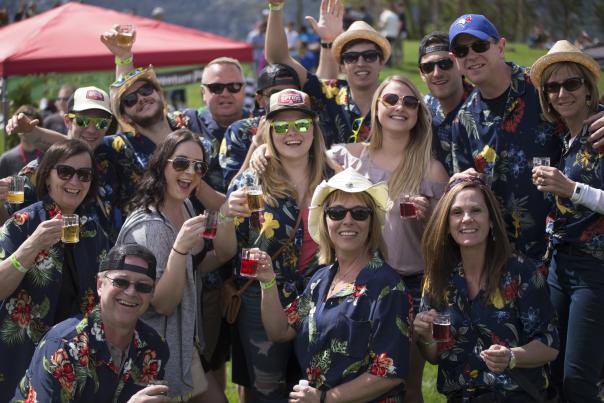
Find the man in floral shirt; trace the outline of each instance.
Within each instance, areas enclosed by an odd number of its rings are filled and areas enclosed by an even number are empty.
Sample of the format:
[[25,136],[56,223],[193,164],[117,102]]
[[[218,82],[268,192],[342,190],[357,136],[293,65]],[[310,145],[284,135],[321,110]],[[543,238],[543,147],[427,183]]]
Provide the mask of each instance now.
[[114,247],[108,254],[99,271],[97,285],[100,302],[89,314],[68,319],[58,324],[51,329],[37,347],[29,367],[16,391],[14,400],[25,402],[126,402],[135,394],[135,402],[169,402],[168,398],[159,395],[166,394],[168,389],[165,385],[147,386],[164,377],[164,367],[169,357],[169,349],[164,340],[151,328],[138,319],[146,310],[152,298],[155,278],[156,260],[149,250],[137,244],[127,244]]

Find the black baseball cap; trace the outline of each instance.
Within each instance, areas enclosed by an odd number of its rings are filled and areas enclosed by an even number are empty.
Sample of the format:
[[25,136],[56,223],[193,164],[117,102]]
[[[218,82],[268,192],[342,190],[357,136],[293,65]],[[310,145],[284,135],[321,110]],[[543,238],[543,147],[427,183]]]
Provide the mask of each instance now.
[[[124,270],[144,274],[148,276],[154,281],[156,280],[156,259],[152,252],[147,248],[141,245],[134,243],[124,244],[114,246],[108,253],[104,260],[100,263],[99,272],[114,270]],[[147,267],[125,263],[125,258],[128,256],[134,256],[142,259],[147,263]]]
[[263,69],[258,77],[257,84],[257,92],[279,85],[293,85],[296,89],[300,89],[300,84],[298,76],[295,70],[290,66],[282,64],[269,64]]

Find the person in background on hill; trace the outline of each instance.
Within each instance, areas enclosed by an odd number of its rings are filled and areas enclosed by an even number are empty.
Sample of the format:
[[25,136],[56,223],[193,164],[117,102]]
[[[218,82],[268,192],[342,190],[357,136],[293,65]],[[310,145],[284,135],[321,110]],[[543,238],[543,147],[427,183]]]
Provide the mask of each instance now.
[[[16,174],[26,165],[30,162],[40,157],[43,153],[37,147],[29,142],[28,138],[18,133],[19,137],[19,145],[3,153],[0,157],[0,178],[4,178]],[[22,112],[28,119],[39,122],[41,121],[41,116],[37,110],[31,105],[22,105],[14,112],[17,116]]]
[[[401,22],[398,15],[395,11],[396,5],[394,0],[389,0],[380,15],[379,20],[379,28],[381,29],[381,33],[388,41],[392,47],[396,45],[400,46],[398,39],[397,41],[401,28]],[[393,66],[398,67],[400,63],[401,50],[392,48],[392,55],[390,59],[386,60],[386,66],[391,67]]]
[[64,120],[64,116],[68,111],[68,106],[67,104],[69,99],[77,88],[73,85],[69,84],[63,84],[59,90],[55,102],[57,112],[54,113],[46,117],[43,122],[42,127],[64,134],[67,134],[67,128]]

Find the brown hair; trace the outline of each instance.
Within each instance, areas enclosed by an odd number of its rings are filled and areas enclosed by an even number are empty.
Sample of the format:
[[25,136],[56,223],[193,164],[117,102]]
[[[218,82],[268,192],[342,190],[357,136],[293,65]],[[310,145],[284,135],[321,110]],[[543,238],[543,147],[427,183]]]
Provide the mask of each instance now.
[[488,298],[494,295],[499,287],[508,260],[511,254],[511,249],[499,204],[494,194],[481,180],[467,179],[454,184],[441,198],[428,222],[422,238],[422,253],[424,260],[425,273],[424,282],[424,291],[429,297],[434,307],[441,308],[446,304],[446,296],[450,274],[461,259],[459,245],[450,237],[449,218],[451,208],[457,196],[461,191],[471,188],[479,190],[482,194],[487,207],[491,224],[491,232],[487,239],[487,245],[485,253],[485,266],[481,276],[481,282],[484,278],[486,285],[486,297]]

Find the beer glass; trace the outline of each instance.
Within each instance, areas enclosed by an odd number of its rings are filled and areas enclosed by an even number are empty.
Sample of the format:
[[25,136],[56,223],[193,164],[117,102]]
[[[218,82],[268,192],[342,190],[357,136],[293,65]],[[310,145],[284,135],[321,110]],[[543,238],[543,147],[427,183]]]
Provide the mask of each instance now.
[[63,222],[61,237],[62,243],[75,243],[79,242],[79,219],[78,215],[74,214],[66,214],[62,216]]

